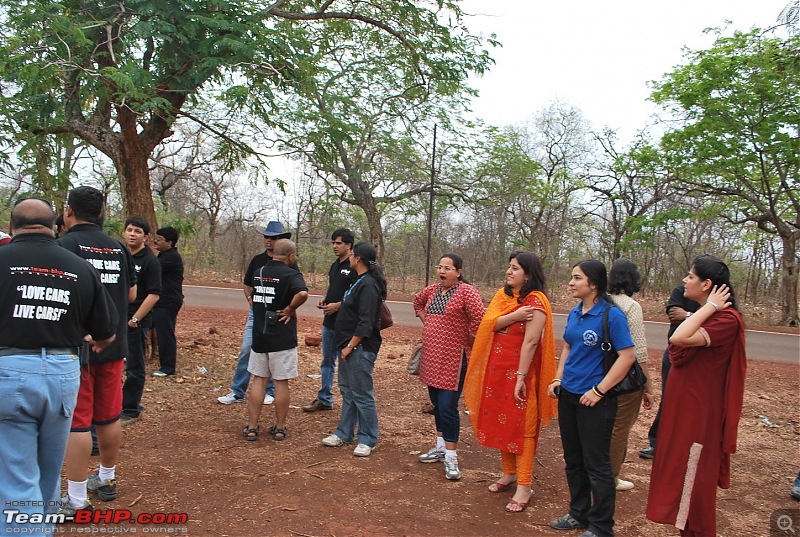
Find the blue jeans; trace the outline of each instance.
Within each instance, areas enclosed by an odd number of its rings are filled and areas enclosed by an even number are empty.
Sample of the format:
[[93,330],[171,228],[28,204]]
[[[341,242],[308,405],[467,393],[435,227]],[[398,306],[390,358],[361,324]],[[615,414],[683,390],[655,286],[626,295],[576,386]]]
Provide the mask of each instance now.
[[334,377],[336,368],[337,351],[334,347],[334,330],[323,325],[322,328],[322,361],[320,366],[321,376],[321,387],[317,395],[317,399],[324,404],[333,405],[333,393],[332,393]]
[[464,380],[467,368],[466,356],[462,356],[461,371],[457,390],[446,390],[428,386],[430,400],[434,408],[434,414],[436,430],[442,433],[442,437],[445,442],[458,442],[460,431],[460,415],[458,407],[460,397],[463,387]]
[[[0,453],[0,506],[4,509],[16,509],[23,513],[56,512],[60,495],[60,477],[80,382],[80,366],[77,354],[48,355],[44,354],[4,356],[0,358]],[[18,525],[7,523],[4,516],[0,516],[0,534],[5,535]],[[21,524],[27,530],[48,531],[49,527]]]
[[[234,375],[231,385],[231,390],[234,394],[236,398],[244,398],[250,379],[250,374],[248,371],[249,360],[253,338],[253,326],[254,320],[252,307],[249,312],[243,334],[242,341]],[[267,394],[274,397],[274,385],[271,376],[267,386]]]
[[358,443],[373,447],[377,444],[378,434],[378,418],[373,386],[373,373],[376,353],[366,352],[359,346],[354,348],[352,352],[345,361],[340,358],[339,365],[338,383],[342,398],[342,409],[340,421],[335,433],[339,438],[348,443],[354,440],[356,425],[358,425]]
[[567,478],[570,495],[570,515],[580,522],[588,525],[588,530],[600,537],[613,537],[613,532],[616,493],[614,477],[611,464],[610,449],[612,433],[617,411],[617,399],[609,397],[601,399],[594,407],[582,405],[579,401],[582,395],[569,392],[562,388],[558,400],[558,418]]

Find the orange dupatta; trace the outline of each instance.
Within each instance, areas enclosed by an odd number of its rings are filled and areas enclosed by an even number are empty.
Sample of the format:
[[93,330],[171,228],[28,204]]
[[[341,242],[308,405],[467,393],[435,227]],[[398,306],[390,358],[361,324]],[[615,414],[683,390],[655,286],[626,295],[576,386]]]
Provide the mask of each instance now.
[[[492,299],[483,317],[474,341],[464,384],[463,393],[474,431],[478,430],[481,400],[484,392],[484,378],[495,333],[494,328],[498,318],[514,311],[521,306],[518,302],[518,292],[510,298],[501,287]],[[555,347],[555,340],[552,321],[552,311],[549,301],[543,292],[533,291],[541,301],[545,308],[546,318],[544,329],[538,344],[542,352],[540,368],[537,373],[538,385],[537,401],[538,413],[527,413],[525,435],[530,436],[538,425],[532,418],[537,415],[543,427],[549,425],[550,419],[556,415],[555,400],[548,396],[547,389],[556,372]]]

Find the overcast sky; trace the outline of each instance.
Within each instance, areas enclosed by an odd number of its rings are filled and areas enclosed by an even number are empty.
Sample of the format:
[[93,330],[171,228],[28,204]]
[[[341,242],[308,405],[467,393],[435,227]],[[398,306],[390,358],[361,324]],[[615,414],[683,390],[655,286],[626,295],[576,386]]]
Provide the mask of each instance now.
[[704,28],[724,26],[730,20],[730,29],[748,30],[753,26],[765,28],[775,25],[777,17],[789,0],[604,0],[549,1],[545,0],[463,0],[463,11],[473,14],[466,23],[473,33],[496,34],[503,47],[492,50],[496,65],[483,77],[472,80],[481,95],[472,105],[476,115],[491,124],[500,126],[519,123],[554,100],[559,99],[580,109],[596,129],[605,126],[617,129],[621,140],[626,141],[647,124],[657,108],[646,100],[650,93],[647,82],[658,79],[683,62],[682,47],[698,50],[710,48],[714,36],[702,34]]

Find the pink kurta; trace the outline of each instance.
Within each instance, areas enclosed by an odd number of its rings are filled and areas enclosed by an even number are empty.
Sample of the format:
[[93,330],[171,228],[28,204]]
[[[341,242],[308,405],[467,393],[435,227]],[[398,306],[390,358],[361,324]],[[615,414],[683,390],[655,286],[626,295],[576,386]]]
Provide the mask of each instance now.
[[422,349],[420,359],[420,381],[427,386],[447,390],[457,391],[461,371],[462,357],[465,351],[469,359],[471,337],[477,330],[484,312],[483,302],[477,288],[465,283],[460,283],[444,310],[443,314],[427,313],[426,311],[435,294],[440,292],[441,284],[437,283],[425,288],[415,295],[413,305],[416,312],[426,312],[423,326]]

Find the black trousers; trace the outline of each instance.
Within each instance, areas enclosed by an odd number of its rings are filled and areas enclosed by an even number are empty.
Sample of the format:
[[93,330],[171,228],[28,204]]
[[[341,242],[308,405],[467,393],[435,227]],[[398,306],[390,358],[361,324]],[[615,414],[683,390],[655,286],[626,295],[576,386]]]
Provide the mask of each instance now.
[[648,432],[648,437],[649,445],[654,448],[656,447],[657,437],[658,431],[665,394],[665,388],[668,376],[671,369],[671,362],[670,362],[668,349],[665,349],[662,357],[661,378],[661,399],[657,413],[653,422]]
[[566,475],[571,498],[569,514],[578,521],[587,525],[588,529],[600,537],[613,537],[613,533],[616,491],[610,456],[611,437],[617,409],[617,398],[603,398],[593,407],[582,405],[579,401],[582,394],[574,394],[562,389],[558,400],[559,424],[564,458],[566,465]]
[[177,345],[175,333],[175,326],[178,313],[180,306],[168,306],[166,307],[156,307],[152,309],[153,321],[153,327],[156,331],[158,345],[160,364],[160,370],[170,375],[175,373],[176,369],[176,361]]
[[138,417],[143,409],[140,405],[146,378],[146,341],[148,328],[140,326],[135,328],[128,327],[128,353],[126,359],[126,377],[123,386],[122,416]]

